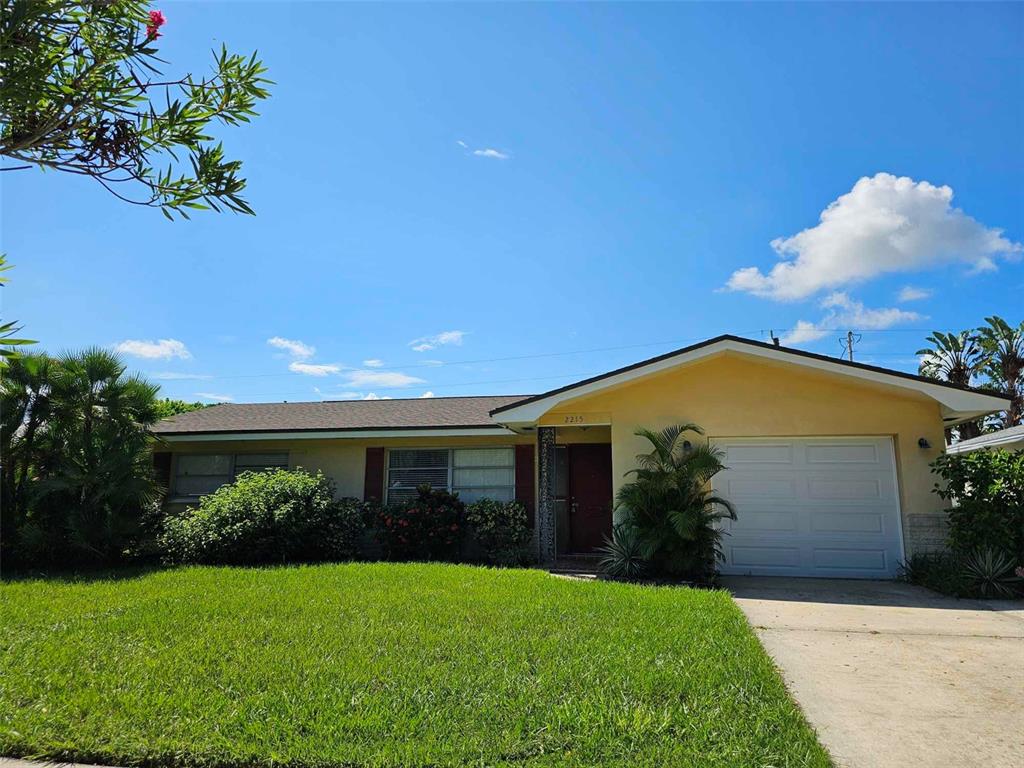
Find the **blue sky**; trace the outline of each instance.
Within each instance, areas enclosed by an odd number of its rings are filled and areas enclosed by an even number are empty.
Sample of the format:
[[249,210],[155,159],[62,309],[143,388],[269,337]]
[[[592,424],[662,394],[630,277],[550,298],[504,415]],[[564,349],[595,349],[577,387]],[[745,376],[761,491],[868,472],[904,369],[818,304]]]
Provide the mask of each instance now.
[[1024,305],[1024,5],[537,5],[418,5],[166,2],[161,52],[173,72],[205,70],[212,46],[259,51],[277,85],[253,125],[220,131],[230,154],[243,159],[255,217],[198,213],[190,222],[168,223],[157,211],[127,207],[87,180],[30,170],[3,174],[2,246],[17,267],[3,293],[5,318],[17,318],[49,351],[118,344],[133,367],[159,380],[166,395],[190,399],[256,401],[538,392],[724,332],[765,339],[770,328],[798,347],[837,355],[841,327],[860,331],[857,359],[911,371],[927,330],[972,327],[994,312],[1019,323]]

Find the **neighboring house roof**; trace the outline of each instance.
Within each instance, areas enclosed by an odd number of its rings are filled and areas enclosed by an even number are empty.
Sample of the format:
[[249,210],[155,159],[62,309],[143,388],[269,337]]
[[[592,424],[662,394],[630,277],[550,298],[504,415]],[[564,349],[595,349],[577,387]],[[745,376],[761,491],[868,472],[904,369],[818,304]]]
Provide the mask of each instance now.
[[962,441],[947,447],[947,452],[952,454],[965,453],[987,448],[1015,450],[1024,450],[1024,425],[1020,425],[985,434],[978,437]]
[[940,403],[945,422],[953,424],[1006,408],[1010,399],[1001,394],[977,390],[895,370],[840,359],[729,335],[718,337],[537,395],[495,408],[491,413],[498,422],[511,425],[533,423],[544,413],[563,402],[629,382],[635,379],[719,354],[730,352],[793,364],[863,380],[914,390],[932,397]]
[[240,433],[275,436],[289,432],[322,433],[340,432],[351,433],[389,431],[410,431],[428,429],[460,430],[490,430],[503,434],[508,434],[489,417],[489,410],[524,399],[523,395],[460,397],[252,404],[220,404],[159,421],[152,430],[161,437],[182,439],[209,435],[234,436]]

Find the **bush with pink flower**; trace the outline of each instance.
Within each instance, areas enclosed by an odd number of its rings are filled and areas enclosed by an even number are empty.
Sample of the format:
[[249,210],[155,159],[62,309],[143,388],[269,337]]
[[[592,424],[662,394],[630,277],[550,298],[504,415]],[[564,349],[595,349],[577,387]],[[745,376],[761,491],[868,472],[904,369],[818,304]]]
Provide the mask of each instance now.
[[378,535],[385,554],[389,559],[402,560],[455,560],[464,534],[465,504],[459,500],[458,495],[424,485],[418,488],[416,498],[382,507],[378,513]]

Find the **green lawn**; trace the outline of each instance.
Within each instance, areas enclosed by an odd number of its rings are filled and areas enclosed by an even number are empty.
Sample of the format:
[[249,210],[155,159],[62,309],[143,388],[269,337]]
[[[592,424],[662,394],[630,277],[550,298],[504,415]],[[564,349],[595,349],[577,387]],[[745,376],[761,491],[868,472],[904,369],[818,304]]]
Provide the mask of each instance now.
[[0,584],[0,754],[149,766],[342,766],[540,765],[621,766],[826,766],[830,763],[741,614],[726,593],[561,580],[543,572],[436,565],[353,564],[269,569],[188,568],[115,579],[17,581]]

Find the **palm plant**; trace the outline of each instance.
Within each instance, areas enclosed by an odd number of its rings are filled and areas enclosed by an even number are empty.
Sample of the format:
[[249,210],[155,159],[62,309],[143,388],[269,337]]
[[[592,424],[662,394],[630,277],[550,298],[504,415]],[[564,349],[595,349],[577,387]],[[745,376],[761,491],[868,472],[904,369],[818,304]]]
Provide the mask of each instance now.
[[984,548],[971,553],[963,562],[963,577],[972,591],[982,597],[1012,597],[1020,580],[1015,573],[1013,558],[1004,552],[991,548]]
[[[921,375],[965,387],[970,386],[972,379],[985,366],[985,354],[977,337],[969,331],[962,331],[958,333],[946,333],[935,331],[925,339],[932,347],[918,350],[916,354],[921,356],[919,371]],[[980,426],[974,422],[968,422],[960,425],[958,429],[960,438],[965,439],[978,436],[980,432]],[[947,442],[952,432],[947,429]]]
[[1011,404],[1000,427],[1009,427],[1024,423],[1024,321],[1014,327],[998,316],[986,317],[986,325],[978,329],[978,341],[985,355],[985,371],[995,385],[1011,398]]
[[24,547],[34,542],[36,560],[73,554],[97,561],[110,560],[120,552],[139,527],[143,514],[160,497],[152,466],[149,428],[157,419],[157,387],[126,373],[125,365],[111,352],[95,348],[53,359],[40,355],[26,355],[9,361],[0,390],[0,446],[5,458],[3,470],[4,540],[9,551],[11,541]]
[[628,524],[635,530],[640,550],[656,570],[703,580],[713,576],[718,561],[722,560],[720,520],[737,518],[730,501],[713,494],[709,487],[711,478],[724,468],[721,451],[705,443],[693,446],[687,438],[687,432],[703,436],[703,430],[695,424],[680,424],[658,432],[640,428],[635,434],[646,439],[653,449],[636,457],[638,468],[628,473],[636,478],[621,487],[616,497],[616,507],[622,511]]
[[605,544],[597,550],[601,555],[598,565],[606,573],[612,576],[628,579],[636,579],[643,575],[646,569],[646,561],[638,532],[634,526],[628,523],[621,523],[614,526],[611,538],[605,537]]

